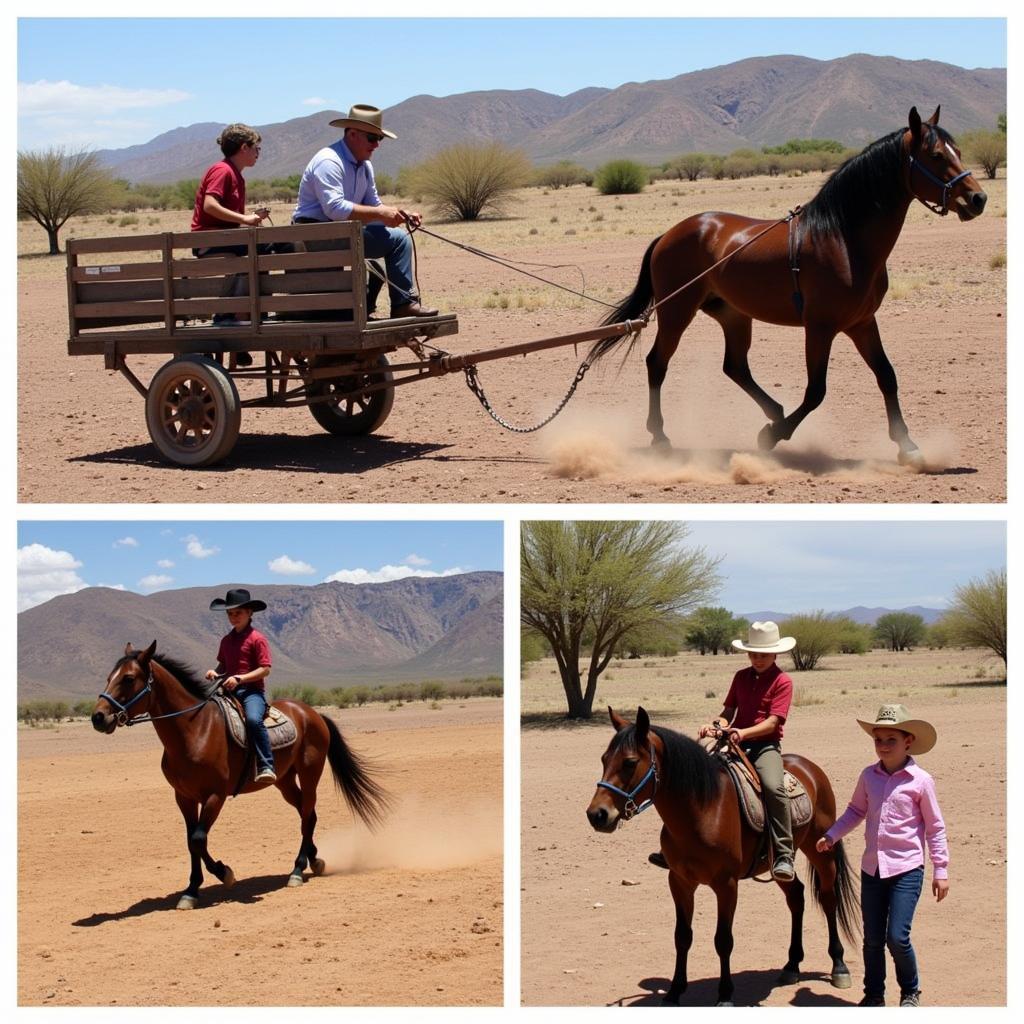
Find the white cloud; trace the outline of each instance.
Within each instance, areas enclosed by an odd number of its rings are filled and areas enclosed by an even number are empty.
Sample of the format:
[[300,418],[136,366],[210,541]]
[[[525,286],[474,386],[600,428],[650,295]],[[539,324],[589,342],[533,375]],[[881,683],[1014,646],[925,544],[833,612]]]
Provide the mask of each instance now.
[[326,108],[330,105],[327,99],[317,96],[313,96],[301,100],[301,105],[315,107],[322,109]]
[[404,559],[404,564],[419,567],[430,565],[430,560],[422,557],[414,553],[412,553]]
[[139,546],[139,542],[134,538],[130,536],[126,536],[115,541],[113,545],[115,547],[129,547],[136,548]]
[[303,561],[293,559],[286,555],[282,555],[268,562],[268,568],[275,573],[288,576],[311,575],[316,571],[314,567]]
[[155,590],[164,587],[173,582],[173,577],[163,574],[150,574],[138,580],[138,585],[144,589],[149,590]]
[[95,586],[125,592],[127,589],[124,584],[112,584],[100,582]]
[[65,116],[72,112],[81,115],[102,117],[121,110],[161,107],[182,102],[191,98],[190,93],[175,89],[129,89],[114,85],[82,86],[65,80],[57,81],[18,82],[18,106],[20,117],[54,115]]
[[161,559],[156,562],[158,567],[164,569],[168,569],[174,567],[175,563],[173,560],[167,559]]
[[206,558],[218,553],[220,549],[216,547],[205,547],[196,535],[191,534],[182,538],[186,546],[187,553],[192,557],[202,559]]
[[386,582],[410,577],[427,578],[437,578],[462,574],[468,570],[456,567],[439,572],[412,568],[406,565],[385,565],[375,570],[369,570],[361,568],[340,570],[327,577],[323,582],[331,582],[336,581],[357,584]]
[[89,586],[75,571],[83,565],[70,552],[52,549],[40,544],[30,544],[19,549],[17,559],[18,581],[18,610],[23,611],[61,595],[74,593]]

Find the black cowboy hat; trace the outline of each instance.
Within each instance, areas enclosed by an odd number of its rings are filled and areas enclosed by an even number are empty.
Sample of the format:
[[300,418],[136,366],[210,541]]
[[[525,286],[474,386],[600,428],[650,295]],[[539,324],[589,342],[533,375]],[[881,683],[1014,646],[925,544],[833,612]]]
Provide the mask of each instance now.
[[262,600],[252,599],[249,590],[240,588],[229,590],[225,599],[216,598],[210,603],[210,610],[225,611],[241,608],[247,608],[254,612],[265,610],[268,606]]

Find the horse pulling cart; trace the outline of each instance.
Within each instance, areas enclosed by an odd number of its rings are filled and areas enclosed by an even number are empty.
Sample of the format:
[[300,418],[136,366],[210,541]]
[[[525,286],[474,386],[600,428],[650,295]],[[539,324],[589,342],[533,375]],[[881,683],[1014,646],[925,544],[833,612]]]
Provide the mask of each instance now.
[[[189,252],[198,240],[193,232],[68,241],[69,355],[103,355],[105,369],[119,371],[144,398],[147,427],[154,444],[166,459],[184,466],[206,466],[226,458],[238,439],[242,407],[306,406],[323,429],[341,436],[366,435],[379,428],[390,414],[397,386],[462,370],[488,410],[473,370],[478,363],[539,350],[621,336],[635,331],[639,325],[626,323],[469,354],[451,355],[430,343],[459,332],[455,314],[382,320],[369,319],[361,226],[336,222],[302,226],[203,232],[204,246],[244,248],[244,254],[194,259]],[[171,355],[146,386],[128,366],[127,356]],[[402,348],[411,353],[411,361],[391,362],[387,357]],[[209,322],[217,315],[231,317],[231,326]]]

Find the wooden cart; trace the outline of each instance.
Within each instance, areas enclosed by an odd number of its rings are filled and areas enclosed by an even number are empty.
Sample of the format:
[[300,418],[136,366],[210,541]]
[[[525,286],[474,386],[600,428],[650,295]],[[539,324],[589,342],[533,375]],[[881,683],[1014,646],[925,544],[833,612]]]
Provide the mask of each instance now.
[[[184,466],[206,466],[226,458],[237,441],[242,407],[306,406],[322,428],[339,435],[365,435],[377,429],[390,414],[397,386],[475,366],[477,362],[624,333],[630,325],[619,325],[463,356],[447,354],[429,342],[459,332],[456,315],[380,320],[369,320],[362,234],[359,224],[337,223],[69,240],[66,248],[70,355],[103,355],[105,368],[119,371],[144,398],[147,427],[157,449],[166,459]],[[171,355],[146,387],[128,367],[129,355]],[[244,247],[244,255],[192,256],[198,239],[207,247]],[[240,398],[236,382],[260,381],[255,396]],[[416,358],[407,363],[389,363],[387,356],[404,347]],[[245,325],[216,326],[211,319],[227,315]],[[240,365],[241,352],[254,356],[254,365]],[[286,243],[294,252],[269,251]]]

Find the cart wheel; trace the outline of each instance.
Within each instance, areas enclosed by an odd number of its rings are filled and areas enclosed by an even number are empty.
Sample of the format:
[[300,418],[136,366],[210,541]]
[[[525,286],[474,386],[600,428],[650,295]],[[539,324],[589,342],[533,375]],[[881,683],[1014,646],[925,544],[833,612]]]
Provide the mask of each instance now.
[[[324,429],[334,434],[352,436],[369,434],[382,425],[390,413],[394,402],[394,387],[338,400],[314,403],[309,406],[311,414]],[[354,373],[336,378],[319,380],[310,383],[306,391],[310,397],[346,393],[365,385],[393,381],[393,376],[386,358],[382,353],[375,362],[380,371]],[[313,367],[336,366],[340,368],[351,367],[351,359],[335,357],[324,357],[313,362]]]
[[146,400],[146,421],[152,441],[163,456],[174,463],[192,467],[209,465],[223,459],[233,448],[239,435],[241,412],[237,390],[233,381],[220,365],[202,355],[190,354],[172,360],[161,367],[152,380]]

